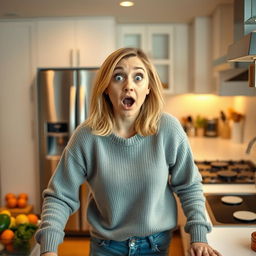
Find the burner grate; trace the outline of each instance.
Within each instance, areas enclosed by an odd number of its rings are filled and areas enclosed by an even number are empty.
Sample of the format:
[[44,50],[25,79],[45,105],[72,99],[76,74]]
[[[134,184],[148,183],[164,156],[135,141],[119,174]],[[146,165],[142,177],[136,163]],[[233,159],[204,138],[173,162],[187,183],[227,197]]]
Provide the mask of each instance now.
[[[255,164],[251,161],[247,160],[242,160],[236,161],[232,160],[220,161],[195,161],[200,173],[201,173],[204,184],[223,184],[227,183],[232,184],[253,184],[255,181],[255,176],[256,168]],[[232,173],[232,177],[230,176]]]

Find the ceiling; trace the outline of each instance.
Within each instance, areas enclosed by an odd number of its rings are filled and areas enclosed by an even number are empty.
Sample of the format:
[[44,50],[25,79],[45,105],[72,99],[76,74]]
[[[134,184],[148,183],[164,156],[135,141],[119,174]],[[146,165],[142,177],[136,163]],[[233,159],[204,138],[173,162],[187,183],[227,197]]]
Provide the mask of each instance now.
[[117,23],[188,23],[196,16],[203,16],[211,14],[218,4],[227,3],[233,3],[233,0],[134,0],[135,6],[127,8],[119,6],[119,0],[0,0],[0,18],[10,19],[15,18],[55,17],[64,16],[115,16]]

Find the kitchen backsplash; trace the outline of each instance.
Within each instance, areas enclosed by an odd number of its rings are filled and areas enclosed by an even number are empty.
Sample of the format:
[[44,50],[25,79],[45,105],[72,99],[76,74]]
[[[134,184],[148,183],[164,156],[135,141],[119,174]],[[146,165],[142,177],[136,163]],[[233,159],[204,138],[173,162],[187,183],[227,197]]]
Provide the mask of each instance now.
[[[228,115],[228,110],[232,109],[240,113],[244,116],[244,127],[243,138],[242,142],[247,143],[252,137],[256,136],[256,117],[255,113],[256,107],[256,97],[232,96],[227,96],[227,97],[212,95],[213,94],[203,95],[186,94],[182,95],[178,95],[174,96],[169,95],[165,95],[165,111],[175,116],[180,120],[185,117],[190,116],[195,117],[200,116],[211,119],[216,118],[220,118],[220,112],[223,111]],[[230,125],[232,126],[232,121],[230,121]]]
[[251,139],[251,138],[256,136],[256,97],[249,97],[238,96],[234,97],[234,103],[233,105],[236,110],[242,113],[245,113],[245,117],[244,136],[244,141],[247,142]]

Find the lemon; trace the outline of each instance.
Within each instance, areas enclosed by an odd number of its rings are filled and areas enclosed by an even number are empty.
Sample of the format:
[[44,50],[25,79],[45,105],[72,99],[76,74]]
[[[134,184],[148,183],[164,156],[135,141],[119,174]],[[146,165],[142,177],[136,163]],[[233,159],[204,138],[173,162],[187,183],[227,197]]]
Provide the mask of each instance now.
[[11,217],[11,212],[8,210],[2,210],[0,213],[1,214],[5,214]]
[[16,219],[13,217],[11,217],[11,221],[9,227],[10,228],[12,228],[16,226]]
[[29,221],[28,217],[24,214],[19,214],[18,216],[17,214],[16,220],[16,224],[17,226],[21,224],[25,224],[30,222]]

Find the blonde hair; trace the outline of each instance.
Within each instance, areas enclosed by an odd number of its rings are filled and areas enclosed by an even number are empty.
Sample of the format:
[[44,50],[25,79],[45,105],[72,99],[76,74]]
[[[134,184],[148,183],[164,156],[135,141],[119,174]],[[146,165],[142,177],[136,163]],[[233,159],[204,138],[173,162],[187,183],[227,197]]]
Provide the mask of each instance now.
[[115,120],[112,105],[109,98],[105,93],[106,88],[109,86],[113,75],[114,69],[119,61],[124,58],[127,58],[135,56],[141,60],[146,67],[149,79],[149,84],[150,92],[147,96],[142,106],[139,114],[135,122],[135,131],[139,134],[143,136],[153,135],[157,132],[159,120],[161,115],[163,106],[162,85],[158,75],[154,67],[144,52],[139,49],[133,48],[121,48],[109,55],[100,68],[97,74],[94,86],[92,92],[89,115],[85,123],[87,125],[91,128],[93,133],[97,135],[104,136],[111,134],[115,124]]

